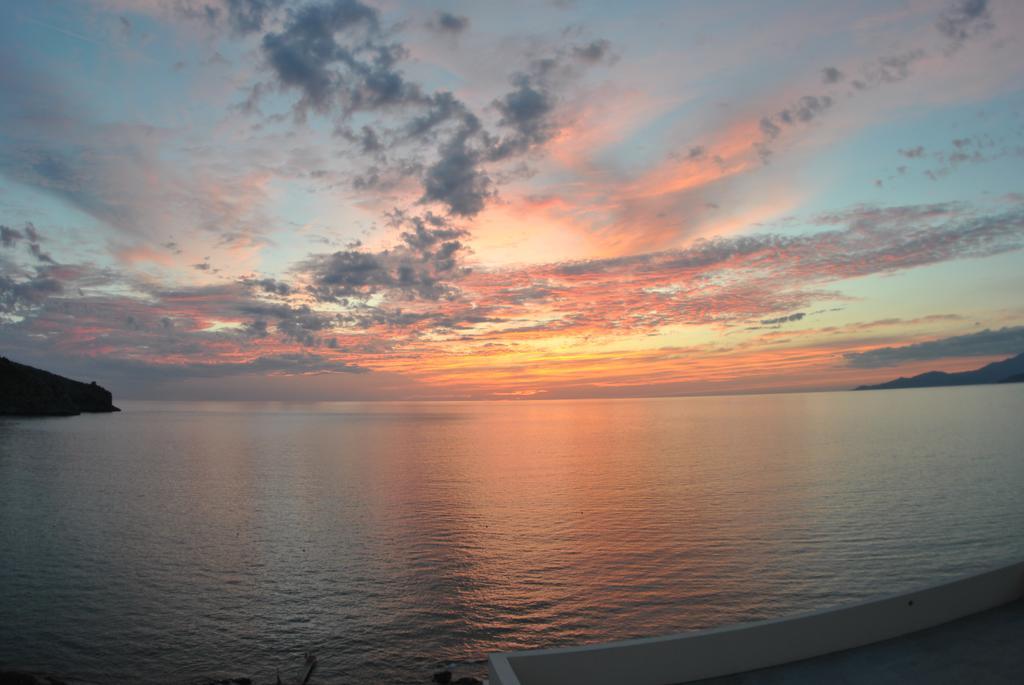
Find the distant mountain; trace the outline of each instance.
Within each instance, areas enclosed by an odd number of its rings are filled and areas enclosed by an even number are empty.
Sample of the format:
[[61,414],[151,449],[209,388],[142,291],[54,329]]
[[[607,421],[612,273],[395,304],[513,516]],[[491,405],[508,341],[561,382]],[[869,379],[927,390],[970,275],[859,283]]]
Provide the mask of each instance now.
[[902,377],[882,384],[858,386],[855,390],[870,390],[933,387],[1000,383],[1005,382],[1024,382],[1024,352],[1014,357],[987,365],[976,370],[953,373],[932,371],[908,378]]
[[115,412],[120,410],[112,404],[112,393],[96,384],[79,382],[45,371],[0,357],[0,415],[45,416],[71,416],[86,412]]

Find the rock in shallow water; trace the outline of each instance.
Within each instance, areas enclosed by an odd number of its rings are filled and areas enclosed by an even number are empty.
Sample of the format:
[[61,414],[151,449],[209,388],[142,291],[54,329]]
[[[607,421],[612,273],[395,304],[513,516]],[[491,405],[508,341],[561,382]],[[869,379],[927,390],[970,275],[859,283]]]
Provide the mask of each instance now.
[[454,680],[452,672],[447,670],[434,673],[432,677],[433,682],[443,685],[482,685],[482,681],[474,677],[464,676]]

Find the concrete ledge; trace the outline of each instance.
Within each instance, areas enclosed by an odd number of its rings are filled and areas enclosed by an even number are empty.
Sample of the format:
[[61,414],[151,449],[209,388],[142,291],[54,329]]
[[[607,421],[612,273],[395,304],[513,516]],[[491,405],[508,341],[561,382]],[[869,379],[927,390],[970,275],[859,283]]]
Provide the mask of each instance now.
[[624,682],[640,685],[670,685],[723,676],[797,661],[890,639],[953,621],[1024,597],[1024,560],[995,569],[899,595],[884,596],[853,605],[765,621],[661,637],[628,640],[580,647],[520,651],[490,655],[489,662],[490,685],[563,685],[567,683],[586,683],[590,685],[619,685]]

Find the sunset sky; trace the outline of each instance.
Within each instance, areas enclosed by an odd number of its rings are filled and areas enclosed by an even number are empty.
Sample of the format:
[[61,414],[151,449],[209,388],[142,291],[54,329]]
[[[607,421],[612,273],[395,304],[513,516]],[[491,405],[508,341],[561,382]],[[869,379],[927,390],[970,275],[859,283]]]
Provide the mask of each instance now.
[[401,2],[394,0],[4,0],[0,15],[0,354],[107,386],[120,398],[432,399],[665,395],[844,388],[932,369],[961,370],[1024,351],[1024,3],[1017,0],[813,2]]

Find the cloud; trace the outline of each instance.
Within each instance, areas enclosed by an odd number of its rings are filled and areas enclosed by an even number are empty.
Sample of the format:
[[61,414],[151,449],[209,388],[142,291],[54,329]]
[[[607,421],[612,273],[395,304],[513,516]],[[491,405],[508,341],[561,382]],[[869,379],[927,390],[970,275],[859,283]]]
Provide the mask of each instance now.
[[527,70],[515,73],[510,80],[511,90],[491,101],[491,107],[499,116],[497,127],[504,130],[500,135],[487,130],[476,115],[449,93],[434,94],[426,113],[413,119],[407,128],[409,136],[422,136],[432,132],[445,123],[454,122],[454,126],[438,147],[437,160],[424,171],[422,202],[439,202],[456,216],[471,217],[479,213],[495,192],[491,175],[486,171],[485,164],[501,162],[540,148],[552,138],[558,128],[555,118],[559,101],[557,91],[577,76],[581,65],[588,66],[609,58],[609,43],[600,39],[583,46],[574,46],[550,56],[532,60]]
[[874,65],[866,71],[864,80],[854,85],[861,89],[875,87],[885,84],[897,83],[904,80],[910,76],[910,69],[913,64],[926,56],[923,49],[915,49],[902,53],[880,57]]
[[18,242],[24,238],[24,234],[16,229],[13,229],[7,226],[0,225],[0,245],[6,248],[14,247]]
[[[757,125],[763,137],[752,145],[762,162],[767,164],[773,153],[773,143],[783,132],[785,127],[791,127],[800,124],[807,124],[819,118],[836,104],[835,98],[828,94],[801,96],[796,102],[774,114],[761,116]],[[861,76],[850,81],[854,90],[851,95],[857,92],[866,91],[905,80],[911,75],[911,67],[927,55],[923,49],[915,48],[899,53],[881,56],[867,64],[862,70]],[[821,69],[823,85],[834,85],[846,80],[846,73],[833,66]]]
[[176,12],[187,19],[198,20],[210,26],[218,26],[223,19],[233,33],[243,36],[261,31],[270,18],[285,4],[285,0],[178,0],[173,6]]
[[227,11],[229,24],[234,31],[240,34],[247,34],[257,32],[263,29],[265,22],[269,16],[284,4],[284,0],[224,0]]
[[250,303],[239,306],[238,311],[244,315],[256,317],[253,321],[247,322],[244,327],[245,332],[252,337],[265,337],[269,334],[268,319],[276,321],[275,330],[284,338],[294,341],[305,347],[314,347],[320,344],[319,333],[332,329],[336,321],[336,317],[315,312],[307,305],[292,306],[287,304]]
[[42,250],[40,244],[44,239],[32,223],[27,221],[22,230],[13,229],[9,227],[0,225],[0,246],[7,248],[15,248],[22,240],[26,241],[29,252],[37,262],[53,265],[57,264],[50,254]]
[[753,145],[762,161],[767,163],[772,154],[771,143],[783,133],[783,128],[808,124],[823,114],[833,106],[834,100],[830,95],[804,95],[791,105],[781,110],[775,114],[761,117],[758,124],[763,139]]
[[916,146],[916,147],[898,150],[898,154],[909,159],[914,159],[923,157],[926,149],[922,146]]
[[[955,259],[978,258],[1024,248],[1024,210],[1019,208],[999,214],[977,215],[958,205],[941,204],[882,208],[864,207],[813,217],[818,226],[837,227],[798,236],[769,233],[699,240],[688,248],[611,258],[568,262],[530,269],[529,275],[532,280],[546,279],[572,288],[573,296],[555,307],[567,313],[575,313],[581,302],[588,302],[590,315],[604,320],[598,327],[631,329],[635,325],[662,325],[718,322],[722,324],[781,318],[777,313],[804,308],[816,300],[837,298],[840,294],[821,290],[823,286],[849,279],[904,270]],[[650,312],[648,319],[633,318],[636,311]]]
[[950,40],[952,45],[955,49],[972,36],[992,30],[994,26],[990,14],[987,0],[958,0],[949,9],[942,13],[936,23],[936,27],[940,33]]
[[957,204],[895,207],[858,207],[811,218],[822,229],[803,235],[765,233],[699,241],[686,248],[612,258],[550,263],[495,270],[465,268],[466,231],[437,214],[393,215],[400,232],[392,248],[371,250],[354,245],[334,253],[311,255],[293,266],[289,280],[252,276],[225,283],[167,289],[139,277],[105,271],[87,265],[0,262],[0,308],[3,312],[5,348],[16,354],[94,355],[123,362],[124,368],[148,368],[139,378],[218,377],[260,370],[269,373],[310,373],[370,369],[422,374],[424,364],[445,366],[450,344],[462,354],[513,354],[516,346],[552,338],[586,340],[652,334],[674,326],[710,325],[742,330],[758,324],[774,326],[801,320],[813,303],[844,298],[833,286],[847,279],[908,269],[948,260],[991,255],[1018,249],[1024,244],[1024,209],[986,215]]
[[310,109],[323,113],[337,110],[344,115],[413,103],[425,103],[420,87],[407,81],[395,65],[406,53],[400,44],[388,42],[382,32],[377,10],[356,0],[331,0],[306,5],[288,12],[288,18],[281,30],[263,35],[261,50],[280,88],[299,91],[301,97],[295,105],[295,112],[301,119]]
[[489,151],[489,158],[494,159],[501,159],[527,150],[531,147],[545,142],[551,137],[554,127],[550,117],[555,108],[555,102],[551,91],[539,83],[535,76],[528,74],[518,74],[513,79],[514,89],[492,102],[492,106],[502,115],[497,125],[510,129],[512,133]]
[[[4,274],[0,274],[0,313],[7,314],[22,314],[44,302],[50,297],[64,292],[64,287],[60,281],[52,277],[45,271],[40,271],[30,277],[16,280]],[[4,322],[0,318],[0,325]]]
[[995,140],[987,136],[977,136],[952,139],[948,148],[933,150],[930,155],[925,155],[925,149],[919,146],[910,150],[899,150],[899,154],[907,157],[918,158],[929,157],[933,164],[930,168],[921,171],[925,176],[934,181],[953,173],[960,166],[967,163],[984,163],[1008,157],[1024,157],[1024,148],[1018,146]]
[[612,58],[611,45],[609,41],[602,39],[598,39],[584,45],[572,46],[572,52],[573,56],[581,60],[592,63],[597,63]]
[[822,82],[827,85],[838,83],[843,80],[845,76],[842,71],[835,67],[826,67],[822,69]]
[[243,278],[240,282],[250,287],[257,288],[265,293],[273,295],[287,296],[293,292],[293,288],[288,283],[272,278],[264,278],[260,279],[248,278]]
[[1024,352],[1024,325],[993,330],[987,329],[980,332],[945,338],[903,346],[878,348],[864,352],[848,353],[843,356],[849,365],[859,368],[875,368],[897,366],[907,362],[933,360],[956,357],[979,357],[1003,355],[1015,355]]
[[438,147],[438,159],[427,168],[422,180],[423,192],[420,201],[424,203],[435,202],[440,203],[456,216],[473,217],[482,210],[487,199],[493,195],[491,177],[481,168],[482,154],[472,141],[480,129],[475,117],[466,119],[461,127]]
[[466,235],[465,231],[447,225],[441,217],[429,213],[423,217],[413,217],[406,220],[411,229],[401,234],[402,243],[390,249],[374,252],[349,249],[309,257],[297,266],[297,271],[311,279],[309,290],[319,301],[334,302],[368,298],[384,292],[394,298],[418,298],[426,300],[436,300],[455,297],[457,292],[452,283],[469,272],[459,262],[465,247],[460,239]]
[[47,253],[42,251],[42,250],[38,243],[34,242],[29,245],[30,251],[37,261],[49,264],[56,264],[55,260]]
[[462,33],[468,29],[470,22],[468,17],[457,15],[441,10],[427,26],[439,32],[457,35]]
[[[557,48],[550,56],[533,59],[525,70],[515,72],[510,79],[512,89],[492,100],[491,109],[498,115],[492,132],[482,117],[448,91],[428,92],[419,84],[408,80],[399,67],[408,52],[403,45],[390,39],[392,32],[383,26],[377,10],[356,0],[332,0],[313,3],[289,11],[282,29],[263,35],[261,48],[272,81],[256,84],[242,110],[255,113],[269,85],[300,95],[291,110],[301,123],[310,112],[335,117],[337,134],[356,145],[361,154],[374,157],[373,166],[353,175],[352,186],[363,191],[389,191],[405,177],[418,176],[422,189],[420,203],[441,205],[454,216],[471,217],[480,213],[497,188],[488,167],[525,154],[549,142],[556,129],[553,118],[559,99],[555,92],[577,77],[583,68],[611,60],[610,45],[603,40]],[[469,20],[441,12],[432,23],[450,33]],[[349,122],[356,113],[375,117],[370,123],[353,126]],[[432,145],[435,155],[423,155],[426,145]]]
[[142,124],[100,121],[81,103],[69,100],[70,88],[63,88],[59,80],[37,70],[0,48],[0,88],[5,94],[0,112],[0,176],[50,196],[91,217],[129,241],[143,244],[166,240],[168,234],[180,232],[182,225],[239,242],[253,241],[269,224],[261,209],[267,175],[260,170],[237,176],[233,166],[194,162],[185,174],[166,161],[176,142],[171,131]]
[[797,312],[790,315],[761,320],[760,323],[764,325],[773,325],[799,321],[806,317],[806,313],[802,312]]
[[808,123],[833,105],[833,99],[829,96],[824,96],[804,96],[793,106],[780,112],[777,116],[783,122],[790,125],[795,122]]

